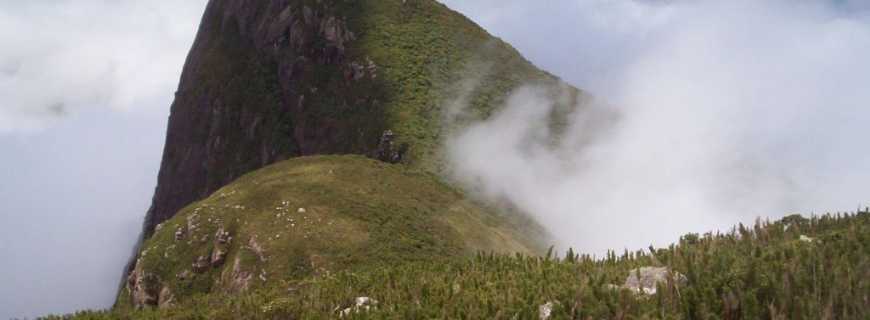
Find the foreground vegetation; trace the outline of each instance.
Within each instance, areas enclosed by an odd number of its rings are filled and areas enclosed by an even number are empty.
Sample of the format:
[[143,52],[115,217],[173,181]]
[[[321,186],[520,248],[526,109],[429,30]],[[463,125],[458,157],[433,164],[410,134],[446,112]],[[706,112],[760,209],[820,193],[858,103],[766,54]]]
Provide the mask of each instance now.
[[[532,319],[540,317],[541,307],[549,302],[552,307],[551,319],[869,319],[870,309],[870,212],[804,218],[794,215],[772,223],[758,221],[754,227],[739,226],[724,234],[687,235],[670,247],[608,255],[599,259],[569,252],[562,257],[491,254],[479,254],[475,257],[449,260],[439,264],[410,262],[376,269],[352,270],[314,276],[295,282],[238,295],[199,295],[183,304],[166,309],[124,310],[78,313],[73,319],[320,319],[342,317],[341,312],[347,310],[344,318],[363,319],[447,318],[454,319]],[[687,281],[681,285],[674,282],[660,283],[656,294],[648,295],[617,288],[636,267],[665,266],[684,275]],[[353,308],[356,297],[369,297],[376,301],[359,308]]]

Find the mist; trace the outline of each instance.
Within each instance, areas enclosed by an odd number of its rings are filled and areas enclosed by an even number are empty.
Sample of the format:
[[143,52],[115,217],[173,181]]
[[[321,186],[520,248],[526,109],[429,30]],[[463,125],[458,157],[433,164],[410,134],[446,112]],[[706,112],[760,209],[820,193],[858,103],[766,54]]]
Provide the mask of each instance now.
[[[674,241],[681,234],[729,227],[734,223],[798,212],[852,211],[870,198],[859,183],[870,179],[870,151],[861,130],[869,118],[870,64],[865,57],[870,49],[866,1],[746,1],[664,1],[554,0],[546,2],[517,0],[443,0],[516,47],[536,65],[597,96],[599,102],[578,107],[558,144],[552,146],[545,115],[555,101],[535,86],[517,90],[500,115],[451,136],[448,146],[458,178],[494,197],[506,197],[547,225],[561,245],[599,254],[604,248],[637,248]],[[0,319],[109,307],[155,186],[169,108],[182,66],[207,1],[68,0],[0,1],[0,180]]]
[[[547,122],[551,107],[559,101],[543,88],[529,86],[516,90],[498,115],[458,132],[446,143],[455,177],[492,198],[507,199],[539,220],[554,236],[558,246],[601,255],[607,250],[640,249],[650,245],[665,246],[687,233],[730,229],[732,225],[797,213],[808,214],[854,210],[870,201],[864,182],[870,180],[870,152],[865,129],[870,120],[870,60],[870,20],[866,4],[828,1],[559,1],[543,10],[536,4],[514,1],[465,4],[446,0],[447,4],[466,13],[497,34],[502,33],[533,61],[561,66],[552,70],[567,81],[592,92],[598,101],[578,106],[557,145]],[[511,39],[521,21],[535,21],[519,33],[560,31],[557,36]],[[550,58],[537,58],[556,51]]]
[[33,317],[79,310],[108,308],[113,303],[123,268],[132,251],[155,186],[165,135],[167,117],[185,57],[191,45],[206,1],[68,0],[18,1],[0,0],[0,154],[0,315],[0,319]]

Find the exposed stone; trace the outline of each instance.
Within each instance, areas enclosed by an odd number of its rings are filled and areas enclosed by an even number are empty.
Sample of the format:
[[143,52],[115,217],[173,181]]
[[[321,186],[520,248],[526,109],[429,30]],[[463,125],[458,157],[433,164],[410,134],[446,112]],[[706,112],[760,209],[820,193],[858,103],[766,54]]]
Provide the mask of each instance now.
[[356,62],[352,62],[349,66],[344,77],[348,80],[352,80],[357,81],[362,79],[366,74],[365,67],[360,64]]
[[816,239],[805,235],[800,235],[800,237],[799,239],[801,242],[812,243],[816,241]]
[[255,236],[251,237],[246,248],[250,250],[255,253],[261,262],[266,262],[265,251],[263,247],[258,243]]
[[176,231],[174,235],[174,239],[177,241],[184,239],[184,231],[182,227],[179,227]]
[[551,301],[539,306],[538,312],[539,310],[539,318],[542,320],[546,320],[550,319],[554,307],[554,303]]
[[215,235],[215,239],[218,244],[227,244],[229,241],[231,237],[229,232],[225,231],[223,227],[222,227],[217,230],[217,231]]
[[348,316],[352,313],[358,313],[362,311],[368,311],[373,307],[377,306],[378,302],[377,300],[372,299],[368,297],[357,297],[354,302],[352,306],[342,309],[338,316],[343,317]]
[[229,232],[222,227],[220,227],[215,234],[214,246],[210,258],[210,263],[212,267],[218,267],[224,264],[226,257],[228,253],[228,246],[232,238]]
[[407,150],[408,146],[405,144],[397,147],[395,144],[395,134],[391,130],[387,130],[382,135],[379,141],[378,147],[376,151],[375,158],[381,161],[389,163],[398,163],[402,161],[403,157]]
[[366,69],[368,73],[371,77],[373,79],[377,78],[377,74],[378,68],[374,61],[370,60],[372,59],[367,58],[367,64]]
[[258,277],[262,282],[267,282],[268,280],[266,271],[263,269],[262,269]]
[[157,306],[159,301],[160,279],[155,275],[144,271],[137,260],[137,266],[128,277],[127,282],[127,288],[130,294],[134,307],[141,308],[152,306]]
[[218,267],[224,264],[227,254],[227,250],[219,246],[216,246],[212,252],[211,258],[210,261],[211,266],[216,267]]
[[192,273],[188,270],[184,270],[176,275],[176,278],[180,280],[184,280],[191,279],[192,277]]
[[174,296],[171,291],[168,287],[164,286],[159,294],[159,299],[157,305],[159,309],[165,309],[174,306]]
[[232,272],[230,276],[230,282],[228,288],[230,292],[239,293],[247,291],[250,285],[250,282],[254,275],[250,272],[242,269],[240,257],[236,257],[233,264]]
[[[308,93],[301,85],[316,72],[326,69],[341,72],[348,68],[346,52],[357,38],[346,18],[339,14],[335,4],[329,1],[320,1],[300,6],[279,0],[250,1],[242,0],[226,0],[208,6],[186,63],[171,111],[165,148],[156,190],[145,223],[145,235],[150,236],[156,226],[172,217],[185,206],[210,194],[244,174],[275,162],[298,156],[320,154],[371,154],[376,147],[374,138],[381,128],[373,128],[361,134],[359,118],[336,115],[325,116],[305,104],[303,95]],[[213,55],[231,57],[230,63],[246,66],[250,63],[266,66],[256,72],[243,68],[244,74],[231,75],[249,81],[265,73],[272,82],[265,84],[276,102],[255,108],[228,106],[231,91],[224,87],[229,79],[209,80],[216,74],[202,71],[210,69]],[[331,91],[325,94],[337,95],[338,104],[369,108],[376,105],[375,92],[366,90],[355,92],[341,88],[339,92]],[[371,59],[357,60],[352,77],[374,76],[377,68]],[[244,133],[237,135],[227,134],[236,128],[243,128]],[[192,236],[196,228],[190,228],[185,231]],[[225,43],[225,39],[239,40],[232,43]],[[245,98],[260,94],[251,92]],[[324,95],[322,87],[316,94]],[[291,123],[280,119],[295,119]]]
[[622,287],[630,290],[634,292],[650,295],[656,294],[657,286],[659,283],[664,284],[668,284],[669,278],[677,285],[684,285],[687,281],[686,277],[681,274],[674,272],[665,267],[640,267],[642,268],[632,270],[626,280]]
[[192,268],[195,273],[202,273],[206,272],[211,264],[210,263],[210,259],[205,256],[199,256],[196,260],[192,265]]

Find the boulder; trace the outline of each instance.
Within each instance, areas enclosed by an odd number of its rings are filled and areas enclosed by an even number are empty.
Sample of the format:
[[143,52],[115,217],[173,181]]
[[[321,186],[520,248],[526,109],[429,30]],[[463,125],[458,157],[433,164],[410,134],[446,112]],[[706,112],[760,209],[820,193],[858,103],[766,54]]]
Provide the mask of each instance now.
[[357,297],[354,302],[352,306],[342,309],[338,315],[342,318],[351,315],[351,313],[358,313],[362,311],[368,311],[377,305],[379,301],[366,297]]
[[408,148],[407,145],[396,146],[395,139],[395,135],[391,130],[387,130],[382,135],[379,141],[378,147],[376,151],[375,158],[381,161],[389,163],[397,163],[401,162]]
[[224,264],[227,255],[227,251],[224,247],[217,246],[213,249],[210,261],[210,263],[212,267],[218,267]]
[[552,301],[550,301],[538,307],[539,313],[539,318],[542,320],[547,320],[551,317],[553,309],[555,305]]
[[164,309],[172,307],[174,304],[174,296],[171,291],[168,287],[164,286],[159,294],[158,301],[157,305],[159,309]]
[[160,280],[156,275],[145,272],[141,267],[137,267],[128,277],[127,285],[134,307],[139,308],[157,306],[159,302]]
[[206,272],[211,264],[210,259],[205,256],[199,256],[196,260],[192,265],[192,268],[195,273],[202,273]]
[[641,267],[630,272],[622,288],[630,290],[634,292],[650,295],[656,294],[658,283],[667,284],[670,278],[676,285],[684,285],[687,281],[686,277],[665,267]]

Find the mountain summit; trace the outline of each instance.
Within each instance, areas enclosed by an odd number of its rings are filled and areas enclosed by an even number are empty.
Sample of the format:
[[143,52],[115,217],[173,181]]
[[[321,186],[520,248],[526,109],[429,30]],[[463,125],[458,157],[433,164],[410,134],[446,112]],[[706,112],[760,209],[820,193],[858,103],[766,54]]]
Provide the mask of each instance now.
[[[187,62],[171,113],[164,156],[154,201],[146,219],[144,235],[112,310],[84,311],[55,319],[698,319],[870,319],[870,211],[809,217],[794,215],[773,222],[759,219],[752,227],[741,224],[731,230],[687,235],[666,248],[650,248],[599,257],[567,251],[564,255],[542,254],[540,230],[524,215],[504,210],[505,204],[475,202],[444,178],[449,171],[441,144],[465,125],[491,117],[519,87],[531,84],[557,99],[549,114],[551,130],[558,136],[573,108],[591,109],[587,95],[533,66],[514,50],[461,15],[432,0],[210,0]],[[641,200],[637,215],[646,214]]]
[[489,118],[515,88],[530,84],[550,87],[571,105],[586,95],[529,63],[517,51],[461,15],[432,0],[325,1],[303,0],[210,0],[186,64],[172,108],[157,188],[144,224],[144,238],[119,295],[119,306],[167,306],[202,294],[246,292],[249,288],[269,288],[315,275],[413,261],[439,261],[480,251],[531,254],[541,252],[541,230],[520,214],[497,214],[491,206],[475,203],[438,177],[446,167],[441,146],[446,135],[464,123]]
[[[432,0],[383,0],[375,1],[327,0],[211,0],[208,4],[194,44],[187,59],[171,111],[164,153],[155,194],[144,225],[146,237],[151,235],[156,225],[170,218],[184,206],[204,198],[244,174],[272,163],[294,157],[323,154],[363,154],[435,172],[440,168],[440,143],[447,130],[444,119],[445,105],[465,88],[458,85],[471,78],[476,81],[472,92],[467,92],[470,114],[487,117],[515,87],[532,82],[559,82],[556,78],[534,67],[509,45],[494,37],[463,16]],[[577,90],[569,89],[575,97],[582,94]]]

